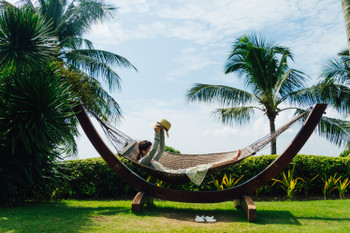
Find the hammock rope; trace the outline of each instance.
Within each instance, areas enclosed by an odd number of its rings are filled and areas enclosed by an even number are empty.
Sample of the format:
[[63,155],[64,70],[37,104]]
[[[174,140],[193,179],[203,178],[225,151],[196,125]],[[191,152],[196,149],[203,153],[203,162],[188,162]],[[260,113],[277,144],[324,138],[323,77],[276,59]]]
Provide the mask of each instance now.
[[252,149],[254,152],[255,153],[263,149],[264,147],[275,139],[292,125],[297,121],[303,117],[307,112],[303,112],[294,118],[289,122],[279,128],[274,132],[267,135],[261,138],[250,145],[248,147]]

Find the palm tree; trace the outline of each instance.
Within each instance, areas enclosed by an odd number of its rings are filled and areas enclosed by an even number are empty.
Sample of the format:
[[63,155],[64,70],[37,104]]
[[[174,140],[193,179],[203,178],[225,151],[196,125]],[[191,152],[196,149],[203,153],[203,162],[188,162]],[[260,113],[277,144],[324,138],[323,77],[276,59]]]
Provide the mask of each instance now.
[[350,1],[348,0],[341,0],[341,1],[343,12],[345,23],[347,37],[348,45],[349,50],[350,48]]
[[[249,91],[243,90],[228,86],[222,85],[203,84],[197,83],[187,92],[187,99],[192,102],[197,101],[211,102],[216,101],[224,107],[214,110],[214,115],[218,117],[223,123],[230,123],[235,122],[240,124],[249,122],[251,115],[257,110],[261,111],[268,117],[271,133],[275,132],[275,121],[276,117],[280,112],[293,109],[300,112],[307,111],[294,105],[309,106],[318,101],[325,99],[323,96],[317,93],[318,90],[316,86],[310,88],[306,87],[307,76],[300,71],[290,68],[288,64],[288,59],[293,60],[292,52],[287,48],[278,45],[274,42],[269,42],[255,35],[245,35],[236,39],[230,54],[225,65],[225,74],[236,73],[244,82]],[[341,143],[347,135],[343,128],[339,128],[331,118],[324,118],[318,128],[320,133],[331,141]],[[276,154],[276,141],[272,141],[271,146],[271,154]],[[285,107],[280,106],[287,101],[295,106]],[[328,101],[335,101],[330,95]]]
[[[324,67],[323,72],[321,75],[322,79],[318,86],[320,86],[319,91],[320,95],[325,96],[332,100],[333,106],[338,112],[348,114],[350,111],[350,61],[349,50],[347,49],[338,53],[336,57],[329,59],[329,60]],[[346,128],[349,133],[350,124],[349,121],[344,121],[339,124],[344,128]],[[350,150],[350,145],[349,134],[346,142],[346,146],[345,151]],[[339,93],[334,96],[329,93]],[[322,91],[328,93],[328,95],[320,92]],[[341,98],[336,98],[337,95]]]
[[[21,0],[22,5],[26,6],[45,18],[46,21],[51,23],[51,28],[58,41],[58,46],[59,50],[57,56],[64,68],[68,69],[71,74],[63,77],[73,84],[84,83],[84,87],[92,91],[88,92],[80,91],[78,93],[88,110],[94,112],[97,116],[106,118],[113,116],[121,116],[121,110],[117,102],[103,89],[100,81],[107,82],[110,90],[120,89],[120,77],[112,68],[118,66],[136,69],[126,58],[111,52],[95,49],[92,42],[83,38],[83,34],[89,31],[94,23],[100,22],[111,16],[115,8],[103,2],[103,0],[75,0],[71,1],[65,0],[42,0],[34,2],[30,0]],[[78,90],[80,86],[76,86],[73,90]],[[2,3],[9,3],[3,0]]]
[[343,84],[345,86],[350,86],[350,61],[349,50],[347,49],[338,53],[336,57],[329,59],[325,66],[324,65],[323,73],[320,75],[325,79],[323,80],[331,81],[335,82],[339,84]]

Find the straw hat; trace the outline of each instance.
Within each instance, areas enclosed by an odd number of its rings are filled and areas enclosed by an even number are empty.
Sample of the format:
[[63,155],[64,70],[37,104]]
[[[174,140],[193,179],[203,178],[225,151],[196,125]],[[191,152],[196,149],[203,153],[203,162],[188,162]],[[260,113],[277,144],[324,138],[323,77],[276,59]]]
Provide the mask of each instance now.
[[165,130],[168,137],[169,137],[168,131],[169,131],[171,127],[171,123],[165,119],[160,119],[162,120],[157,121],[157,125],[159,125],[165,129],[163,130]]

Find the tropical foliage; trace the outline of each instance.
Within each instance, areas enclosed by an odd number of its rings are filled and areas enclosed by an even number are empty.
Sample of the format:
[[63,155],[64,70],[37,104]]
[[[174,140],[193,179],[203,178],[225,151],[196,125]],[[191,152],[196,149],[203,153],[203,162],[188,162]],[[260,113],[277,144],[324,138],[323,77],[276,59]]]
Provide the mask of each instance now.
[[[77,151],[74,138],[77,134],[77,122],[71,108],[80,101],[84,101],[86,106],[97,115],[106,118],[114,113],[118,116],[122,113],[117,103],[101,86],[100,81],[107,81],[111,88],[119,88],[120,78],[109,65],[122,65],[134,68],[126,59],[115,54],[99,50],[95,50],[90,41],[80,38],[82,34],[91,27],[92,23],[104,18],[113,9],[98,1],[70,1],[49,0],[35,2],[39,5],[34,7],[31,1],[24,1],[24,5],[18,8],[13,6],[5,1],[1,1],[0,24],[0,160],[0,204],[6,204],[40,197],[45,198],[45,190],[49,189],[59,181],[61,174],[58,170],[56,163],[65,154],[73,154]],[[88,47],[83,49],[83,43]]]
[[208,183],[212,183],[216,189],[217,190],[222,190],[226,189],[231,188],[238,184],[238,182],[245,176],[243,175],[242,175],[238,178],[237,179],[231,176],[233,175],[231,173],[228,177],[227,174],[224,174],[221,181],[220,182],[217,178],[216,180],[215,177],[211,176],[213,180]]
[[[233,87],[222,85],[206,84],[196,83],[187,93],[187,97],[189,101],[218,102],[222,107],[216,109],[213,114],[225,124],[230,124],[234,122],[241,124],[249,122],[252,116],[257,110],[262,112],[268,117],[271,133],[275,131],[275,118],[283,111],[295,109],[297,113],[308,111],[304,107],[309,107],[319,101],[324,101],[337,107],[344,106],[346,100],[341,98],[344,94],[349,94],[348,89],[333,85],[328,85],[307,87],[308,77],[302,72],[289,67],[289,61],[293,61],[293,56],[291,52],[288,48],[278,45],[274,42],[266,40],[256,35],[245,35],[238,38],[234,41],[232,49],[225,65],[225,74],[235,73],[238,77],[242,78],[247,90],[244,90]],[[319,133],[324,136],[332,142],[339,144],[346,143],[349,139],[349,131],[348,122],[337,119],[329,118],[324,117],[318,127]],[[271,144],[271,154],[276,154],[276,142],[274,139]]]
[[20,9],[10,7],[5,10],[7,11],[2,11],[0,17],[0,70],[9,69],[27,69],[33,67],[39,67],[43,64],[47,63],[47,59],[50,59],[57,54],[57,47],[56,40],[51,30],[51,24],[33,12],[26,8]]
[[305,181],[301,178],[300,177],[296,178],[292,177],[294,176],[295,164],[292,169],[287,171],[287,175],[285,172],[282,172],[282,179],[277,179],[273,178],[274,184],[273,182],[272,186],[276,184],[277,183],[279,183],[284,190],[285,190],[287,195],[290,200],[292,200],[296,193],[297,192],[301,190],[302,184],[301,182],[298,183],[298,181],[302,181],[303,182]]
[[344,180],[339,180],[336,185],[337,189],[339,192],[340,199],[344,199],[344,196],[347,191],[348,186],[350,185],[350,181],[349,178],[345,178]]
[[[339,53],[336,57],[330,59],[324,68],[322,75],[321,74],[322,79],[319,85],[319,93],[336,93],[339,97],[322,94],[322,95],[327,97],[325,101],[332,99],[332,103],[334,108],[340,113],[344,113],[348,114],[350,111],[350,63],[349,50],[344,50]],[[337,140],[342,140],[342,144],[346,144],[346,147],[344,153],[340,155],[344,157],[348,156],[349,144],[349,136],[350,122],[345,120],[339,120],[334,122],[348,134]]]
[[329,194],[337,188],[337,184],[341,177],[342,176],[338,177],[337,178],[337,174],[333,174],[335,175],[331,175],[328,177],[321,178],[324,183],[323,191],[324,199],[325,201],[327,198],[327,194]]
[[304,179],[303,180],[302,186],[306,196],[307,198],[309,195],[309,191],[311,187],[311,183],[320,175],[318,174],[313,177],[311,178],[308,177]]
[[[121,178],[114,172],[108,166],[102,158],[92,158],[94,159],[76,160],[61,162],[60,165],[66,177],[61,184],[57,185],[52,193],[48,193],[48,195],[52,194],[52,199],[97,199],[95,200],[108,199],[133,198],[138,191],[128,185],[125,180]],[[337,182],[344,182],[345,179],[350,177],[350,159],[346,158],[318,156],[304,155],[297,155],[293,162],[283,171],[288,177],[288,171],[291,171],[295,163],[293,179],[300,177],[304,180],[315,178],[315,174],[321,174],[309,185],[309,195],[307,198],[304,193],[295,191],[293,200],[298,198],[309,199],[322,198],[324,185],[321,177],[327,177],[332,176],[336,173],[343,178]],[[222,183],[224,177],[234,179],[233,183],[243,175],[244,175],[235,186],[245,182],[257,174],[278,157],[273,155],[267,156],[259,156],[248,158],[233,167],[221,172],[206,177],[200,187],[190,182],[183,185],[176,185],[169,183],[165,184],[165,188],[177,189],[191,191],[210,191],[221,190],[221,187],[226,188]],[[277,183],[272,187],[273,181],[259,189],[256,195],[256,199],[274,198],[281,200],[283,196],[287,196],[287,192]],[[142,172],[132,162],[126,161],[126,165],[138,173]],[[337,190],[333,190],[331,194],[327,194],[327,199],[339,198],[339,194]],[[164,185],[165,183],[153,177],[149,181],[157,185]],[[299,191],[303,191],[304,186],[304,181],[298,180],[297,184],[300,184]],[[348,198],[346,190],[349,191],[349,184],[347,187],[343,186],[345,193],[345,198]],[[282,181],[284,175],[280,174],[275,178]],[[145,181],[149,176],[149,174],[144,174]],[[219,185],[214,186],[215,179]]]
[[20,9],[9,7],[0,12],[0,51],[4,53],[1,60],[0,83],[0,181],[0,205],[34,198],[42,195],[49,186],[55,183],[58,179],[53,179],[56,175],[55,162],[64,152],[73,153],[77,150],[73,139],[77,133],[76,122],[72,108],[76,98],[67,82],[62,82],[61,75],[57,72],[55,58],[57,52],[56,39],[50,30],[50,24],[30,10],[24,8]]
[[27,72],[26,74],[14,74],[1,77],[0,86],[0,152],[0,204],[4,204],[8,202],[16,202],[34,198],[39,196],[44,193],[47,186],[53,185],[58,179],[52,179],[57,175],[55,168],[55,163],[57,159],[61,157],[64,152],[75,151],[76,149],[73,138],[77,133],[74,115],[72,111],[72,96],[68,86],[61,82],[60,78],[52,72],[38,73],[40,72],[31,73]]
[[[112,69],[118,66],[136,69],[126,58],[111,52],[94,48],[93,44],[90,40],[83,38],[84,33],[88,32],[93,24],[107,19],[111,17],[116,8],[107,4],[102,0],[79,0],[75,1],[63,0],[44,0],[40,1],[22,0],[20,2],[22,6],[33,11],[38,15],[42,16],[45,22],[50,24],[50,28],[57,40],[57,54],[56,58],[61,61],[67,71],[64,77],[73,87],[73,90],[84,104],[87,109],[96,115],[105,119],[109,118],[120,117],[122,112],[118,104],[110,94],[102,88],[101,81],[106,82],[111,90],[120,89],[120,76]],[[90,91],[81,91],[82,86]],[[4,5],[9,6],[8,2],[3,0]]]
[[343,12],[344,17],[345,21],[345,26],[347,37],[348,47],[350,50],[350,2],[347,0],[341,0],[341,1]]

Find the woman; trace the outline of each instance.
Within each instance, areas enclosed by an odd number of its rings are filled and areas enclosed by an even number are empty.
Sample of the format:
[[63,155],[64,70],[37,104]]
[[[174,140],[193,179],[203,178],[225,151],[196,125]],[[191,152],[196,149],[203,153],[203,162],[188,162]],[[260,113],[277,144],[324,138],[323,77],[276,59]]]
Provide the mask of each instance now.
[[164,132],[165,131],[169,137],[168,132],[171,126],[170,122],[164,119],[159,120],[154,126],[155,135],[154,138],[153,146],[152,147],[152,143],[146,140],[139,142],[139,153],[137,157],[137,159],[141,165],[142,164],[149,166],[150,165],[152,160],[158,161],[164,152],[165,147]]

